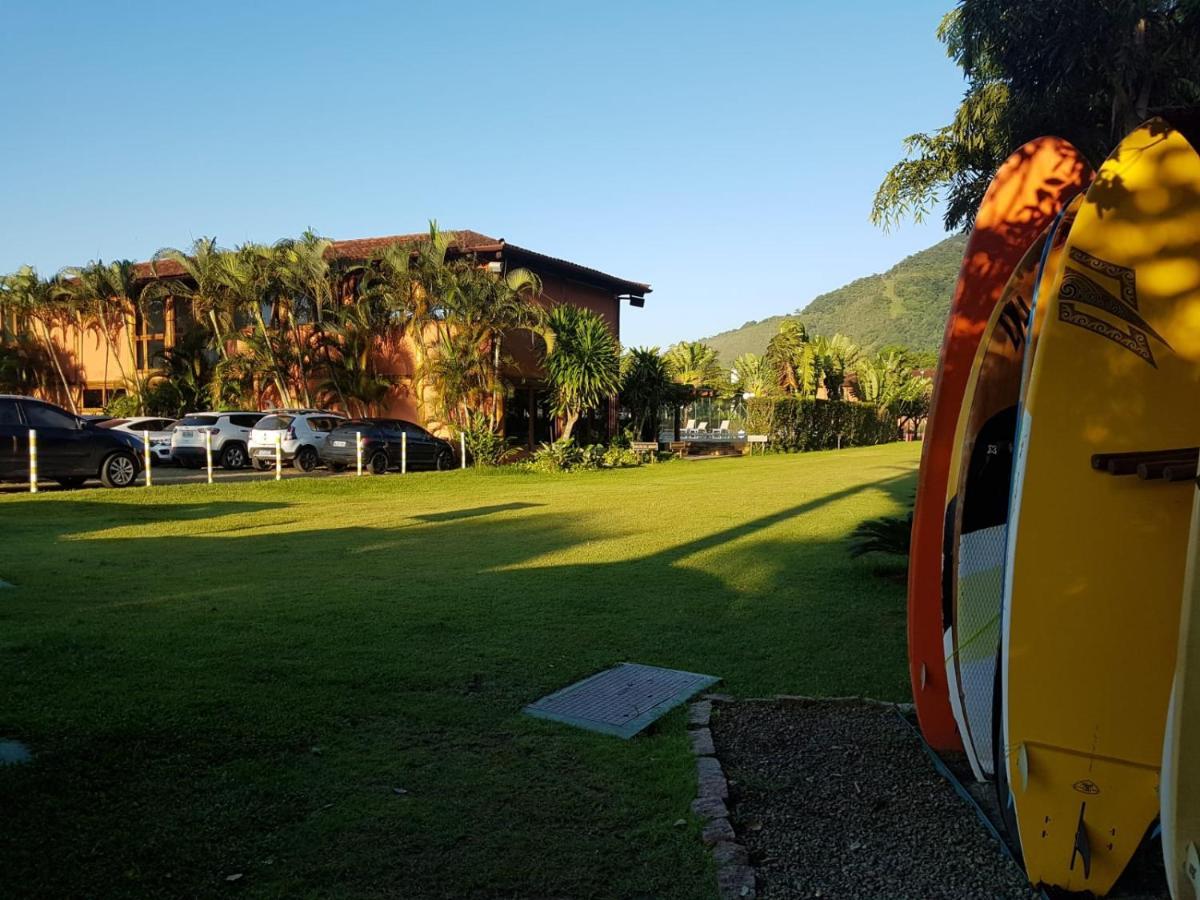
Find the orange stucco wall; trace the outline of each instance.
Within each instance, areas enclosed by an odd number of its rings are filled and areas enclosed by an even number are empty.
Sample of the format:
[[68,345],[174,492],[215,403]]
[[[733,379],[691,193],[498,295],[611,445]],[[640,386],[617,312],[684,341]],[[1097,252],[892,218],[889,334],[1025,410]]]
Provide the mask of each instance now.
[[[117,353],[110,353],[107,340],[100,333],[67,325],[54,328],[52,334],[64,371],[74,388],[75,400],[81,412],[100,411],[99,407],[83,405],[84,388],[118,388],[123,384],[122,367],[127,374],[134,373],[134,362],[124,332],[114,335]],[[417,398],[413,394],[411,377],[416,365],[411,339],[381,344],[377,361],[380,371],[394,380],[396,385],[377,413],[419,422]],[[602,316],[619,339],[620,303],[609,291],[556,275],[538,273],[543,280],[543,295],[539,302],[546,306],[567,303],[591,310]],[[509,375],[519,382],[536,383],[543,378],[537,346],[526,333],[517,333],[505,338],[504,350],[512,359],[514,365]],[[174,339],[172,315],[167,315],[166,346],[172,346]]]

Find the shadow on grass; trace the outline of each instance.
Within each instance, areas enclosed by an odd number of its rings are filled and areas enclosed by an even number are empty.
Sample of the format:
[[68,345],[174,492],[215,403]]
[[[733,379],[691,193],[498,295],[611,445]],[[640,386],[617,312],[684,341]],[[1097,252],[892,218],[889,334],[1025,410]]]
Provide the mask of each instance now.
[[412,517],[416,520],[430,523],[441,522],[492,515],[501,512],[528,509],[542,506],[546,504],[522,502],[507,503],[448,511],[444,512],[417,515]]
[[[706,859],[694,833],[671,825],[685,810],[695,777],[678,727],[625,743],[520,716],[521,706],[588,673],[624,659],[717,674],[738,694],[779,691],[903,695],[903,595],[848,559],[844,540],[768,536],[759,533],[866,491],[883,491],[900,505],[911,490],[912,472],[825,495],[720,531],[618,561],[587,561],[588,544],[611,537],[585,516],[541,509],[496,523],[489,514],[538,504],[501,504],[420,517],[424,527],[345,528],[265,534],[99,538],[78,544],[93,566],[86,595],[65,600],[49,590],[14,593],[0,609],[0,670],[7,672],[0,736],[22,738],[37,756],[33,765],[0,772],[0,870],[28,896],[76,896],[102,884],[111,896],[222,895],[233,872],[252,893],[287,895],[698,897],[712,891]],[[30,516],[46,536],[81,533],[59,517],[101,528],[118,521],[181,521],[287,506],[273,503],[208,503],[129,508],[73,502]],[[38,625],[5,639],[3,623],[28,622],[36,606]],[[574,549],[572,562],[538,566],[538,560]],[[692,556],[714,555],[698,568]]]

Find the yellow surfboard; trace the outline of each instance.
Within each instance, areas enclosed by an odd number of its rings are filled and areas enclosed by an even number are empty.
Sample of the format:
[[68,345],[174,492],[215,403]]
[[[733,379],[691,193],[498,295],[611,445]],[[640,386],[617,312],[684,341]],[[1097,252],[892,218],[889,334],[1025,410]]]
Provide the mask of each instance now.
[[1164,742],[1160,793],[1163,855],[1171,896],[1177,900],[1198,900],[1200,896],[1200,491],[1193,491],[1194,498],[1175,675]]
[[1031,882],[1105,895],[1116,880],[1159,812],[1158,787],[1166,713],[1174,666],[1191,496],[1187,486],[1092,468],[1115,455],[1200,446],[1200,157],[1180,133],[1156,119],[1127,136],[1100,170],[1070,229],[1057,290],[1052,293],[1030,373],[1013,470],[1002,629],[1003,750],[1025,864]]

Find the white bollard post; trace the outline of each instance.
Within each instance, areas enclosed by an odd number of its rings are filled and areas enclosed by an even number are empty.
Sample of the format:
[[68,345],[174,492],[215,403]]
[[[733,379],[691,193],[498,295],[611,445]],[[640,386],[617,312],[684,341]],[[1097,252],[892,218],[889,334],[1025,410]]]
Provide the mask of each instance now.
[[278,432],[275,435],[275,480],[278,481],[282,479],[282,451],[281,447],[282,437]]
[[144,443],[145,487],[152,487],[152,476],[151,471],[152,457],[149,433],[149,430],[143,430],[142,434]]
[[207,480],[207,484],[213,484],[213,469],[212,448],[211,433],[206,430],[205,437]]
[[407,433],[402,431],[401,448],[401,475],[406,474],[407,470]]
[[30,493],[38,493],[37,440],[36,430],[30,429],[28,437],[29,447],[29,471]]
[[465,437],[465,433],[460,432],[460,447],[461,469],[465,469],[467,464],[466,457]]
[[363,448],[361,432],[356,432],[356,449],[357,475],[362,477],[363,471]]

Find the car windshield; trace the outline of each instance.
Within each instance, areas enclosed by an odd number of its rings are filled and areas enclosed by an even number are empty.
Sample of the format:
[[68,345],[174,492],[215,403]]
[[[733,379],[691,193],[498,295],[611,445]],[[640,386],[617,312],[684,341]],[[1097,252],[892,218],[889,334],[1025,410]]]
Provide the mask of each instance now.
[[217,416],[205,415],[188,415],[181,419],[178,424],[181,426],[202,426],[215,424],[217,420]]
[[257,430],[282,430],[287,428],[294,420],[294,416],[288,415],[268,415],[259,421],[255,427]]

